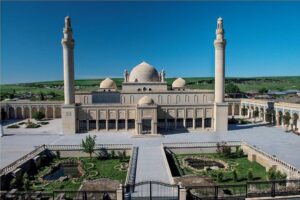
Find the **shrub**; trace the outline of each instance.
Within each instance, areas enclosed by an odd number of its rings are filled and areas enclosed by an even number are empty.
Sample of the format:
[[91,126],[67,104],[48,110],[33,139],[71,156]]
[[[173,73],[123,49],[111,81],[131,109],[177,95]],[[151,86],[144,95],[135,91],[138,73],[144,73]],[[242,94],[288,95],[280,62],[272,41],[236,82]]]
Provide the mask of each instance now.
[[44,113],[39,111],[40,112],[35,112],[32,117],[37,120],[40,120],[44,118],[45,116],[45,114]]
[[112,150],[110,156],[112,157],[110,158],[115,158],[116,154],[114,150]]
[[249,168],[248,170],[248,174],[247,174],[248,176],[248,180],[253,180],[253,176],[254,178],[253,173],[253,172],[252,168]]
[[20,128],[20,126],[16,124],[14,124],[7,127],[8,128]]
[[233,179],[236,183],[238,179],[238,175],[236,170],[234,169],[232,173],[233,173]]
[[219,182],[222,182],[224,177],[224,175],[222,171],[218,171],[217,178]]
[[49,124],[50,123],[46,121],[43,121],[38,124],[45,125]]
[[99,159],[104,160],[108,159],[109,158],[109,154],[105,148],[101,148],[98,152],[97,155]]
[[41,125],[33,123],[31,123],[27,125],[26,128],[37,128],[41,127]]
[[238,124],[238,120],[237,120],[233,117],[230,119],[228,119],[228,124]]
[[27,191],[30,187],[30,181],[27,173],[26,172],[23,176],[22,183],[23,181],[23,186],[24,190],[26,190]]

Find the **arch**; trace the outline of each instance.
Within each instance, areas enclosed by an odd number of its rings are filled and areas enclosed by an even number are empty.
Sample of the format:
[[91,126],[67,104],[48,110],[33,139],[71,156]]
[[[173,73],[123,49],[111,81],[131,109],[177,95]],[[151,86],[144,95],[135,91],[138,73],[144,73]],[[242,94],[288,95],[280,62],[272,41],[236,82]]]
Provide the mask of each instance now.
[[292,123],[294,127],[292,128],[295,130],[297,130],[298,129],[297,124],[297,120],[298,122],[299,117],[297,113],[293,113],[292,119]]
[[9,107],[9,119],[15,119],[15,109],[13,107]]
[[31,116],[33,116],[37,111],[37,107],[33,106],[35,107],[32,107],[31,112]]
[[239,104],[235,104],[234,111],[234,115],[239,115],[240,105]]
[[171,104],[171,96],[169,94],[167,97],[167,103],[170,104]]
[[55,110],[55,118],[61,118],[61,108],[60,107],[56,107]]
[[230,117],[233,113],[232,112],[232,107],[233,105],[232,104],[228,104],[228,114]]
[[23,118],[22,113],[22,108],[21,107],[17,107],[16,110],[16,118],[18,119],[22,119]]
[[39,112],[44,113],[42,114],[46,115],[46,111],[44,107],[40,107],[39,110]]
[[158,95],[158,104],[162,104],[162,96],[160,95]]
[[188,95],[186,95],[185,98],[185,103],[189,103],[190,101],[190,99]]
[[198,96],[196,95],[194,95],[194,103],[198,103]]
[[178,94],[176,97],[176,104],[180,103],[180,96]]
[[46,117],[47,118],[52,119],[53,117],[53,110],[52,106],[48,106],[47,109],[46,114],[47,112]]
[[134,96],[132,94],[130,97],[130,104],[133,104],[134,102]]
[[26,118],[30,118],[30,112],[29,107],[24,107],[24,116],[25,120]]

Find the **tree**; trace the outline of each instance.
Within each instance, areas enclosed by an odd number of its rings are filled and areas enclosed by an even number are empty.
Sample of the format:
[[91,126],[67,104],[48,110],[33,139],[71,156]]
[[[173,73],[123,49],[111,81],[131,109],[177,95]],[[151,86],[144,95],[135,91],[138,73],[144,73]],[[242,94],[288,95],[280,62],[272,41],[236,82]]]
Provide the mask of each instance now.
[[45,114],[43,112],[37,111],[39,112],[35,112],[32,117],[37,120],[41,120],[41,119],[45,118]]
[[82,146],[84,152],[89,154],[90,158],[92,157],[92,152],[93,154],[95,150],[96,140],[96,136],[94,135],[93,137],[89,135],[87,137],[86,135],[85,141],[83,138],[82,142],[81,146]]
[[217,175],[217,178],[219,182],[222,182],[224,177],[224,175],[222,171],[219,171]]
[[268,89],[264,87],[262,88],[261,88],[257,91],[261,94],[265,94],[268,93]]
[[244,107],[243,107],[241,111],[242,116],[245,117],[247,114],[248,109]]
[[43,91],[42,93],[41,91],[39,95],[41,101],[45,100],[44,95]]
[[259,113],[259,111],[258,110],[254,110],[253,113],[254,120],[256,123],[256,118],[258,117]]
[[225,87],[225,93],[241,93],[241,92],[238,86],[232,83],[228,83]]
[[283,117],[284,124],[286,125],[286,129],[288,132],[289,123],[290,125],[290,120],[291,118],[290,113],[286,112],[284,116]]
[[268,179],[271,180],[275,180],[276,178],[276,170],[274,168],[270,168],[267,173]]

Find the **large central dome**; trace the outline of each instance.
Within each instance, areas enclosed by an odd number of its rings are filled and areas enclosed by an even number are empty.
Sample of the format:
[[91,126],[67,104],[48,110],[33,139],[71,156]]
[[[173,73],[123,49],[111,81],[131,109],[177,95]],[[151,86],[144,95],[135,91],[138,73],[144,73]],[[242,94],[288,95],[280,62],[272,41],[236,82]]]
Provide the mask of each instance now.
[[154,82],[159,82],[159,75],[157,71],[154,67],[149,64],[145,62],[143,62],[133,68],[130,74],[129,78],[129,82],[137,82],[141,83]]

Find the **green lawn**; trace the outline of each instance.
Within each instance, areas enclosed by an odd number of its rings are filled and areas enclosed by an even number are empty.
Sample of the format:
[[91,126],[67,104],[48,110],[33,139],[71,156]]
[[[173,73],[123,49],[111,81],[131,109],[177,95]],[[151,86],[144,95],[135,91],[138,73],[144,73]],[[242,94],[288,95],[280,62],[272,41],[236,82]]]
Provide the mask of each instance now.
[[[41,182],[37,179],[45,174],[45,172],[48,171],[50,166],[42,167],[30,182],[30,190],[42,190],[46,191],[63,190],[69,190],[74,191],[78,190],[80,186],[82,181],[87,180],[93,180],[101,178],[108,178],[112,180],[116,180],[120,182],[120,183],[124,183],[127,175],[127,171],[121,171],[115,168],[121,164],[120,158],[116,158],[104,160],[100,160],[96,158],[79,158],[83,164],[83,168],[85,172],[85,175],[79,178],[75,179],[69,179],[61,182],[59,181],[53,181]],[[51,163],[52,166],[66,159],[54,159]],[[127,159],[121,161],[128,163],[130,158],[125,158]]]
[[[235,169],[238,175],[238,183],[244,183],[249,180],[248,179],[248,170],[250,167],[253,171],[253,180],[266,180],[267,178],[267,173],[265,167],[255,162],[252,162],[248,161],[247,156],[245,156],[238,158],[227,158],[215,153],[213,154],[177,154],[173,157],[178,160],[179,166],[176,167],[180,167],[184,174],[185,175],[189,175],[193,174],[197,175],[208,176],[212,178],[215,182],[225,184],[229,184],[236,183],[233,179],[233,170]],[[230,167],[226,170],[222,170],[223,172],[224,178],[223,176],[223,181],[219,181],[216,176],[218,170],[204,171],[200,171],[194,170],[190,168],[184,167],[182,165],[182,160],[184,157],[191,156],[198,156],[196,155],[201,155],[210,158],[216,158],[225,161],[229,166]]]

